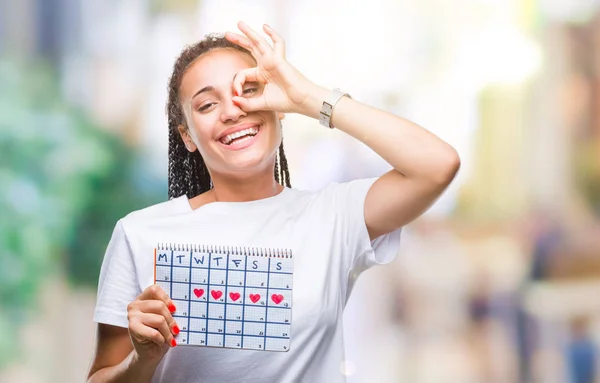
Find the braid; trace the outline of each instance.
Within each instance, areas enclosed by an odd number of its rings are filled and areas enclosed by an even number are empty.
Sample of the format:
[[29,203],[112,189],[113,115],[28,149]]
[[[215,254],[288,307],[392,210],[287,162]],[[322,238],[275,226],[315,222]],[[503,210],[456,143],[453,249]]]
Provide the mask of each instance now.
[[[198,57],[212,50],[222,48],[230,48],[247,54],[251,54],[247,50],[235,44],[230,42],[221,35],[209,34],[202,40],[192,45],[185,47],[175,62],[168,86],[168,98],[166,109],[169,130],[168,167],[168,198],[170,199],[185,195],[190,199],[209,190],[212,184],[209,172],[199,151],[189,152],[186,147],[179,133],[179,127],[186,125],[179,98],[179,89],[186,70]],[[290,187],[289,172],[282,142],[279,148],[278,157],[275,164],[275,179],[281,184]]]
[[280,160],[279,155],[279,153],[276,154],[274,169],[274,176],[276,180],[279,184],[282,184],[282,181],[280,176],[279,165]]
[[279,147],[279,151],[280,171],[278,182],[283,185],[287,187],[291,187],[291,184],[287,159],[284,151],[283,142],[283,138]]

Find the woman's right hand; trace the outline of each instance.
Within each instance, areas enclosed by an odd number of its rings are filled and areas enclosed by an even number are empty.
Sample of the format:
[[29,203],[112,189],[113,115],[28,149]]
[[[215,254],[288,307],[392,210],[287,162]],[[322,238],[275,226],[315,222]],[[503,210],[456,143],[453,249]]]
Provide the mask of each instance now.
[[160,361],[169,349],[176,346],[176,342],[174,338],[180,331],[172,315],[176,309],[172,301],[162,288],[157,285],[151,285],[140,294],[135,301],[131,302],[128,306],[129,333],[136,356],[139,360],[143,360],[156,362]]

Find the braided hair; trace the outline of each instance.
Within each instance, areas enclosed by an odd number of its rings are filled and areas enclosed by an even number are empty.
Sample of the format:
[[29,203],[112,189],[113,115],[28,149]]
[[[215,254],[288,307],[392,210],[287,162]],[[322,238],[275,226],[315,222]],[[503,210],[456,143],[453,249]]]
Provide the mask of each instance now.
[[[179,100],[179,90],[183,76],[187,68],[201,55],[216,49],[230,48],[250,55],[249,51],[227,40],[223,35],[209,34],[202,40],[194,44],[185,47],[175,62],[168,86],[168,99],[166,107],[169,132],[168,157],[168,199],[176,198],[185,194],[190,199],[211,189],[212,184],[209,172],[199,150],[192,152],[188,151],[178,131],[178,127],[185,124],[185,118]],[[283,146],[283,139],[278,150],[274,171],[274,177],[279,184],[291,187],[288,165]]]

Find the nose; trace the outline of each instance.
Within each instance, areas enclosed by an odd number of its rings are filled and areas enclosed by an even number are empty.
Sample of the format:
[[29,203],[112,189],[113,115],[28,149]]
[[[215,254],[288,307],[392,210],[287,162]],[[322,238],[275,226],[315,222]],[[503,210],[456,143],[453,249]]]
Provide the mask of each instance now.
[[222,110],[221,117],[222,122],[236,122],[239,118],[247,115],[247,113],[245,112],[230,99],[228,101],[224,102],[224,106]]

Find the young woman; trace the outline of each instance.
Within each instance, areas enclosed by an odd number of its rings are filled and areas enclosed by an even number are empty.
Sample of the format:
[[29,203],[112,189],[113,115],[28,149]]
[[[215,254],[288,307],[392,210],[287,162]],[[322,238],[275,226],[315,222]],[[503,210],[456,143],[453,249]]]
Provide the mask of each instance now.
[[[185,49],[176,61],[170,83],[167,109],[169,125],[169,201],[129,214],[117,223],[102,265],[95,318],[99,327],[94,359],[89,372],[89,382],[341,382],[343,355],[342,312],[354,282],[362,271],[373,265],[389,262],[398,251],[401,227],[422,214],[443,192],[459,169],[459,157],[452,147],[418,125],[384,111],[363,104],[338,91],[326,89],[310,81],[285,60],[285,42],[270,26],[263,26],[272,44],[242,22],[237,25],[244,35],[227,32],[224,37],[213,35]],[[177,304],[154,280],[155,247],[157,243],[212,244],[231,249],[254,247],[288,249],[293,256],[293,291],[289,348],[284,352],[213,347],[177,347],[177,336],[185,324],[177,323]],[[320,119],[325,128],[335,128],[363,142],[394,168],[377,179],[362,179],[344,183],[333,183],[317,192],[292,189],[282,144],[281,120],[287,112]]]

